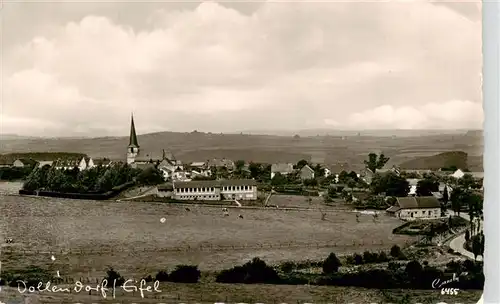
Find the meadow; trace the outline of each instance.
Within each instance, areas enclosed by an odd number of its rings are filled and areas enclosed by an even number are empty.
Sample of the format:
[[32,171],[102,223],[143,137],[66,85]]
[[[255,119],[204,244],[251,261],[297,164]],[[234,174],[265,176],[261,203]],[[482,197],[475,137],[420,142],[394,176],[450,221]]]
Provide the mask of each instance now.
[[[157,203],[64,200],[60,199],[12,196],[0,196],[0,209],[2,213],[2,237],[14,239],[14,244],[3,244],[2,257],[3,270],[16,270],[31,264],[59,270],[66,275],[75,278],[81,277],[100,278],[108,266],[112,266],[127,276],[140,276],[155,273],[162,269],[170,269],[179,264],[196,264],[203,270],[215,271],[241,264],[258,255],[270,264],[290,260],[323,259],[332,251],[339,254],[369,250],[389,249],[392,244],[404,244],[411,241],[412,237],[393,235],[391,230],[402,223],[398,220],[382,214],[375,223],[371,215],[361,215],[358,223],[354,213],[346,210],[328,209],[325,221],[318,210],[243,209],[231,208],[229,216],[223,216],[221,208],[191,205],[188,212],[185,206]],[[56,261],[49,259],[53,253]]]

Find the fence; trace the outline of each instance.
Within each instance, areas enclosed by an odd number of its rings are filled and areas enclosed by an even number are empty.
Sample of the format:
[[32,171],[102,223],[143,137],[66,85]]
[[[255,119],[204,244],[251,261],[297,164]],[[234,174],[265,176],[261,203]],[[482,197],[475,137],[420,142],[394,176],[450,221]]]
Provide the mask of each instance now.
[[380,248],[389,247],[396,244],[406,246],[413,242],[407,241],[403,244],[400,240],[399,242],[386,240],[373,240],[369,241],[357,240],[358,241],[346,242],[300,243],[272,243],[262,244],[240,245],[216,245],[210,244],[194,246],[182,246],[162,248],[142,248],[138,249],[110,248],[91,249],[86,248],[56,249],[49,251],[22,248],[6,247],[2,249],[3,254],[15,254],[32,255],[47,254],[70,255],[113,254],[123,252],[135,253],[146,252],[182,252],[199,251],[206,252],[229,251],[245,250],[280,249],[296,249],[305,248],[309,249],[330,248],[365,248],[370,249],[370,246]]

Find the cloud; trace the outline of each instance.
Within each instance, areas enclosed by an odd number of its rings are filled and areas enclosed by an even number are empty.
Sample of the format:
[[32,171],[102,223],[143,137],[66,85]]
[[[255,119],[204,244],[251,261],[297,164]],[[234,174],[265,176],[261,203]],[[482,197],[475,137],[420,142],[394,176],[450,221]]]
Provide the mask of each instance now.
[[[138,116],[138,129],[141,133],[159,129],[224,131],[266,128],[302,128],[306,127],[369,128],[384,124],[391,127],[420,128],[437,124],[443,127],[461,128],[481,124],[481,115],[470,117],[461,112],[480,107],[481,35],[481,22],[465,18],[457,9],[424,1],[381,3],[288,3],[264,2],[250,13],[239,11],[236,4],[229,7],[213,2],[204,2],[194,8],[154,9],[135,17],[147,20],[148,26],[138,27],[135,22],[125,22],[104,14],[89,14],[69,22],[36,24],[31,20],[31,26],[42,26],[46,30],[21,43],[17,40],[4,46],[4,93],[1,128],[9,133],[17,133],[16,118],[28,121],[49,121],[62,128],[57,132],[69,135],[98,129],[126,134],[131,110]],[[430,113],[452,108],[454,116],[435,117]],[[23,128],[31,135],[39,135],[41,130]],[[127,4],[117,4],[116,8],[126,12]],[[5,24],[4,31],[15,30],[16,26]],[[389,118],[392,114],[410,119]],[[371,115],[386,117],[380,122]],[[417,105],[432,102],[427,108]],[[113,7],[106,3],[106,10],[111,11]],[[29,18],[20,13],[19,18]],[[30,32],[21,28],[22,33]]]
[[468,101],[455,100],[439,104],[437,103],[430,103],[419,106],[410,106],[394,107],[390,105],[384,105],[362,112],[351,114],[345,124],[353,128],[380,129],[460,129],[464,128],[475,129],[482,129],[483,117],[483,110],[481,104]]

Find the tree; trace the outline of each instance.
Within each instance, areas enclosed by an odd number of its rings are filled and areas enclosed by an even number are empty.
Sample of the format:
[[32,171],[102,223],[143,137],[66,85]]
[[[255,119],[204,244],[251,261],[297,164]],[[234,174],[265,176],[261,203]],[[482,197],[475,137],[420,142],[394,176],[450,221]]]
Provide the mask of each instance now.
[[430,178],[426,178],[417,182],[417,186],[416,191],[417,196],[431,196],[432,192],[436,192],[439,191],[439,182],[436,180]]
[[326,274],[331,274],[336,273],[341,265],[341,263],[340,261],[334,253],[330,253],[330,255],[324,260],[323,265],[323,273]]
[[[481,236],[479,235],[477,235],[472,238],[472,252],[474,255],[474,259],[477,260],[477,256],[482,254],[482,252],[484,252],[484,241],[481,241]],[[482,246],[483,248],[481,248]]]
[[443,193],[443,201],[446,205],[447,204],[449,200],[448,185],[445,184],[444,190]]
[[308,161],[307,161],[303,159],[299,161],[296,165],[297,169],[300,169],[305,166],[308,165]]
[[475,186],[476,182],[474,178],[471,174],[465,174],[463,177],[458,180],[458,184],[464,189],[467,190],[472,188]]
[[286,184],[287,182],[287,178],[281,174],[282,173],[277,172],[272,179],[271,182],[272,185],[277,185],[275,186]]
[[346,183],[349,178],[349,174],[345,171],[341,171],[339,174],[338,179],[340,184],[341,183],[343,184]]
[[357,184],[355,180],[353,178],[349,178],[346,183],[346,184],[351,190],[351,194],[353,190],[353,189]]
[[374,173],[375,173],[377,169],[381,169],[389,160],[390,159],[383,154],[382,152],[378,157],[376,153],[370,153],[368,156],[368,160],[364,160],[365,167],[369,169]]
[[158,169],[151,167],[143,170],[142,171],[137,177],[137,182],[144,185],[153,185],[160,184],[164,182],[164,180],[162,172]]
[[450,197],[451,205],[452,209],[455,213],[456,214],[460,215],[460,211],[461,209],[464,192],[460,187],[455,187]]
[[245,161],[243,160],[237,160],[235,163],[235,168],[237,172],[241,172],[245,165]]
[[402,254],[401,248],[397,245],[393,245],[391,248],[390,253],[391,256],[395,258],[397,258],[401,256]]
[[465,239],[467,243],[470,239],[470,234],[469,230],[466,230],[465,235]]
[[388,196],[405,197],[408,195],[410,188],[409,182],[405,178],[401,177],[391,171],[390,173],[385,174],[381,175],[379,174],[375,174],[370,185],[371,191],[375,194],[385,193]]

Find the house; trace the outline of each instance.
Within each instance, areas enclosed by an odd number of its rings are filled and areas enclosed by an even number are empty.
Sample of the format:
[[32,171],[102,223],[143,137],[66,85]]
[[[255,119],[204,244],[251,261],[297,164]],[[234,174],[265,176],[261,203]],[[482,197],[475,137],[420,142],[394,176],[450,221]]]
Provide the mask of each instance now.
[[53,164],[54,167],[59,170],[71,170],[75,168],[75,167],[78,168],[80,163],[80,160],[76,159],[57,159]]
[[206,162],[192,162],[189,166],[193,169],[201,170],[207,168],[207,166]]
[[459,169],[455,171],[451,176],[457,179],[463,178],[462,177],[466,174],[461,170]]
[[359,177],[363,180],[368,184],[371,184],[374,174],[374,173],[371,169],[367,168],[363,170],[362,170],[360,174],[359,173]]
[[393,214],[397,217],[404,220],[426,219],[430,219],[439,218],[441,214],[441,206],[439,201],[436,197],[431,196],[420,197],[396,197],[396,204],[392,206],[386,210],[388,213]]
[[13,167],[17,167],[21,168],[26,167],[32,167],[36,166],[37,163],[38,162],[32,159],[18,159],[14,161],[12,165]]
[[290,174],[294,172],[293,164],[289,163],[280,163],[276,164],[272,164],[271,167],[271,179],[278,173],[280,173],[282,175],[286,175]]
[[394,166],[392,168],[378,169],[377,168],[375,173],[383,174],[392,172],[393,173],[397,174],[395,175],[400,175],[401,171],[398,167]]
[[92,159],[93,158],[87,157],[83,157],[78,165],[79,170],[82,171],[87,170],[85,169],[90,169],[94,167],[95,167],[95,165]]
[[38,165],[37,167],[40,168],[44,168],[42,167],[47,166],[51,167],[52,166],[54,162],[52,161],[40,161],[39,160]]
[[304,165],[300,170],[300,177],[302,180],[313,179],[314,179],[315,172],[314,171],[309,165]]
[[114,163],[109,159],[105,158],[101,158],[103,159],[94,159],[93,162],[94,166],[109,167]]
[[[179,182],[179,181],[173,183],[173,198],[180,200],[257,200],[257,184],[255,180],[251,179],[239,179],[237,180],[208,180]],[[160,192],[167,192],[158,188],[158,195],[161,196]]]
[[207,160],[206,165],[208,168],[212,167],[221,168],[225,168],[229,171],[234,170],[235,166],[234,162],[231,160],[225,158],[221,159],[215,159],[217,158],[211,160]]
[[174,192],[173,184],[171,183],[164,183],[166,184],[158,185],[156,191],[156,195],[159,197],[173,197],[173,190]]

